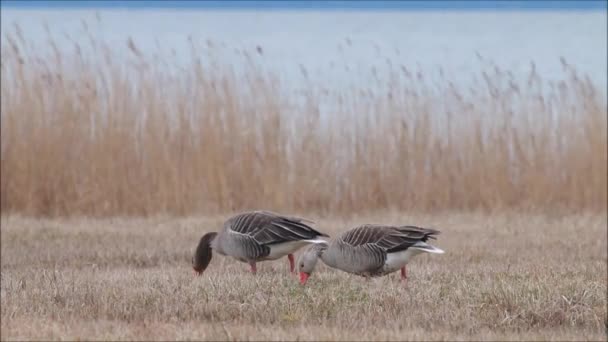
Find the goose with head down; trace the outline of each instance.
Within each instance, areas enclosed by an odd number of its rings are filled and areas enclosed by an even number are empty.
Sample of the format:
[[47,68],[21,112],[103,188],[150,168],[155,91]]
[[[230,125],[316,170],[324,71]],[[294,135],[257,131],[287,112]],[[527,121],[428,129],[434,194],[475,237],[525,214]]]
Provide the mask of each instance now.
[[200,276],[208,266],[212,258],[212,250],[223,256],[230,256],[238,260],[249,264],[253,274],[257,271],[256,262],[268,260],[275,260],[285,256],[289,259],[291,272],[295,272],[293,253],[300,248],[310,244],[326,242],[319,238],[329,236],[317,231],[305,223],[306,219],[286,216],[266,211],[253,211],[239,214],[229,219],[225,222],[222,230],[218,232],[211,232],[202,236],[192,259],[192,265],[195,272]]
[[383,276],[401,269],[401,279],[405,282],[407,278],[406,267],[411,258],[421,253],[431,253],[442,254],[444,251],[427,243],[427,239],[434,239],[440,232],[434,229],[411,226],[393,226],[366,224],[347,231],[329,242],[316,244],[306,249],[298,259],[298,270],[300,274],[300,283],[305,284],[312,273],[319,258],[328,266],[353,274],[359,275],[367,278]]

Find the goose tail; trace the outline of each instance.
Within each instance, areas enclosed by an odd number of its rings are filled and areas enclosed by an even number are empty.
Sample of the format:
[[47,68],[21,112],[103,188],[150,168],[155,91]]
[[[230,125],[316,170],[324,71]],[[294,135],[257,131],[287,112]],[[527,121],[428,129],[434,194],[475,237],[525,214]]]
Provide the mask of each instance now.
[[437,254],[441,254],[445,253],[445,251],[439,248],[429,244],[425,242],[419,242],[414,245],[411,248],[420,250],[425,252]]

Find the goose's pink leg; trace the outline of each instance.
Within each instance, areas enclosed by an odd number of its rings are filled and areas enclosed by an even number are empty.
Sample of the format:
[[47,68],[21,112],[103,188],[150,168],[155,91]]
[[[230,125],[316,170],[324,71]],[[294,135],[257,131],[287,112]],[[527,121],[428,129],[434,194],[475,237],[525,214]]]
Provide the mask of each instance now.
[[401,268],[401,279],[404,283],[405,282],[407,281],[407,277],[406,266],[405,266]]
[[251,262],[250,264],[251,268],[251,272],[255,275],[257,273],[257,269],[256,264],[255,262]]
[[288,254],[288,257],[287,255],[290,265],[290,271],[291,273],[295,273],[295,265],[294,258],[293,254]]

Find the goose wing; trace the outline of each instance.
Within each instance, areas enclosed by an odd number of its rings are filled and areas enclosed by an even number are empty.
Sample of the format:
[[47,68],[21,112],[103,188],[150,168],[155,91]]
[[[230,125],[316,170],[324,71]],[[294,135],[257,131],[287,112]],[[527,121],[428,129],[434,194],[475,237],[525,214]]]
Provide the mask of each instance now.
[[440,234],[438,230],[413,226],[398,226],[400,227],[391,226],[367,224],[348,231],[342,236],[341,240],[344,244],[355,247],[369,245],[376,247],[387,253],[392,253],[404,250],[419,242],[425,242],[430,238],[435,239],[434,235]]
[[268,245],[285,242],[303,240],[314,239],[320,236],[329,236],[317,231],[304,222],[304,218],[290,217],[266,211],[255,211],[237,215],[228,221],[228,229],[236,233],[247,235],[260,245]]
[[386,249],[387,253],[393,253],[403,251],[420,242],[425,242],[429,239],[436,239],[435,235],[441,233],[437,230],[429,228],[425,228],[414,226],[401,226],[392,228],[390,234],[388,234],[386,239],[382,241],[383,243],[382,247]]

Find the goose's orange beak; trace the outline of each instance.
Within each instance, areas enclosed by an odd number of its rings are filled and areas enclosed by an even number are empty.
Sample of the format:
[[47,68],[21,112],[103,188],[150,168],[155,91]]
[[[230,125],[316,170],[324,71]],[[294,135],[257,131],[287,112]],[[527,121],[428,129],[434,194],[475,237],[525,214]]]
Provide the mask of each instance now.
[[304,272],[300,272],[300,283],[303,285],[305,285],[307,281],[308,277],[309,279],[310,274]]
[[198,269],[193,267],[194,275],[197,276],[201,276],[203,272],[202,270]]

